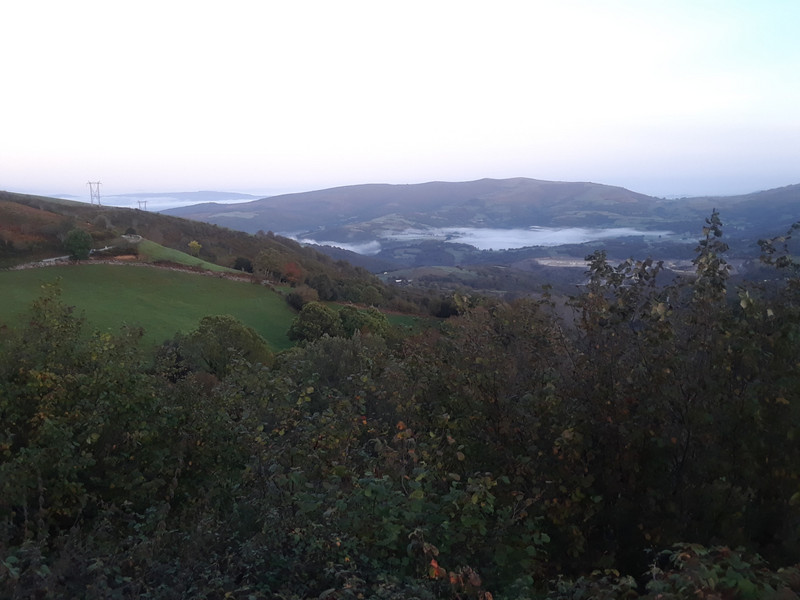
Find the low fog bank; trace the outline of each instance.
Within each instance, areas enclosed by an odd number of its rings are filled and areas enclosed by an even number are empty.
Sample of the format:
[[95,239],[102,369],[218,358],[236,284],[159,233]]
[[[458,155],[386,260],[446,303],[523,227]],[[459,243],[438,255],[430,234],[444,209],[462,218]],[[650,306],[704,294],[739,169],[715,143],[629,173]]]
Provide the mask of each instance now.
[[[647,231],[630,228],[609,228],[605,229],[572,227],[568,228],[554,228],[538,227],[510,229],[480,228],[457,228],[414,229],[384,233],[381,238],[388,241],[414,243],[429,241],[435,241],[467,244],[481,250],[508,250],[529,247],[543,246],[547,247],[571,244],[578,244],[605,239],[629,237],[660,237],[673,235],[672,231]],[[364,243],[350,243],[335,241],[324,241],[307,238],[294,238],[303,243],[337,247],[364,255],[375,255],[382,250],[381,240],[376,240]]]

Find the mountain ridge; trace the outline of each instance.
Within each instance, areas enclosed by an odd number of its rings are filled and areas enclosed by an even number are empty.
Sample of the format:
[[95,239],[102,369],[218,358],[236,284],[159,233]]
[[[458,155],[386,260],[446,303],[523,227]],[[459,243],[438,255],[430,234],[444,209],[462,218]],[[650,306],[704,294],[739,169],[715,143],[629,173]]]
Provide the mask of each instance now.
[[[395,212],[420,218],[420,212],[430,215],[434,220],[453,219],[452,211],[466,209],[474,219],[484,218],[474,214],[487,207],[507,212],[504,207],[526,205],[530,208],[536,208],[555,201],[562,202],[570,198],[585,205],[596,201],[599,194],[606,201],[623,202],[629,205],[650,197],[620,187],[586,182],[554,182],[519,177],[506,179],[487,178],[464,182],[449,182],[435,181],[417,184],[365,184],[345,186],[273,196],[249,202],[226,205],[210,203],[166,210],[165,213],[213,222],[232,219],[244,230],[252,233],[262,229],[265,219],[258,218],[268,213],[273,231],[287,231],[300,227],[309,231],[343,225],[357,221],[363,222]],[[499,215],[489,215],[495,222]]]

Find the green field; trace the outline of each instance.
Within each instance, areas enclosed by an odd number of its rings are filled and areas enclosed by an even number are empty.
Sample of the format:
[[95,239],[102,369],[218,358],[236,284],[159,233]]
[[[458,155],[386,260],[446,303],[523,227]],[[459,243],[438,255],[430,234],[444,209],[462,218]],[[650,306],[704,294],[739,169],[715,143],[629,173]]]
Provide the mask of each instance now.
[[281,296],[263,286],[233,281],[216,277],[131,265],[86,264],[60,266],[14,271],[0,271],[0,323],[14,325],[40,294],[42,285],[60,280],[63,300],[84,314],[92,328],[116,331],[124,324],[143,326],[145,330],[144,344],[159,344],[179,332],[192,331],[203,316],[229,314],[256,330],[277,352],[293,345],[285,335],[295,314]]
[[430,327],[437,322],[431,317],[422,316],[386,313],[386,317],[390,324],[403,330],[410,332],[417,332],[425,328]]
[[211,263],[183,252],[165,247],[149,240],[143,239],[137,245],[138,247],[139,259],[146,262],[166,261],[218,272],[224,272],[239,273],[236,270]]

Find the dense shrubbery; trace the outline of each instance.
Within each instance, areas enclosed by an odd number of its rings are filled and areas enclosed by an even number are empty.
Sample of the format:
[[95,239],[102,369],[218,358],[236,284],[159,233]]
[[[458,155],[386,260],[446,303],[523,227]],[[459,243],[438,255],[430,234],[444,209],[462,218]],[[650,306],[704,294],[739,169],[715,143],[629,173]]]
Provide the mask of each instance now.
[[[246,329],[224,316],[207,319],[194,334],[180,336],[145,360],[136,331],[91,335],[51,290],[32,307],[28,327],[18,335],[3,330],[0,394],[0,592],[9,597],[475,598],[796,597],[800,589],[800,532],[800,288],[792,272],[774,289],[729,289],[719,219],[712,215],[697,251],[695,279],[657,286],[660,265],[648,260],[609,265],[601,252],[589,256],[589,282],[573,300],[575,322],[560,322],[548,299],[504,302],[457,299],[459,316],[399,344],[375,313],[345,309],[331,320],[338,329],[301,336],[305,344],[273,357]],[[793,269],[791,257],[765,242],[766,261]]]

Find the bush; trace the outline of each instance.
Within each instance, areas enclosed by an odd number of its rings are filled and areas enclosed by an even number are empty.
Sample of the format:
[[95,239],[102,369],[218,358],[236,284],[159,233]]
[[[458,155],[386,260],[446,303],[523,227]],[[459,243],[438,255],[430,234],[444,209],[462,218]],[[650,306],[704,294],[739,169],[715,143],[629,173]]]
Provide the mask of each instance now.
[[319,296],[316,290],[306,285],[302,285],[293,289],[286,297],[288,304],[299,311],[307,304],[319,300]]
[[93,238],[87,231],[77,228],[68,232],[64,242],[64,246],[72,260],[84,260],[88,258],[93,244]]

